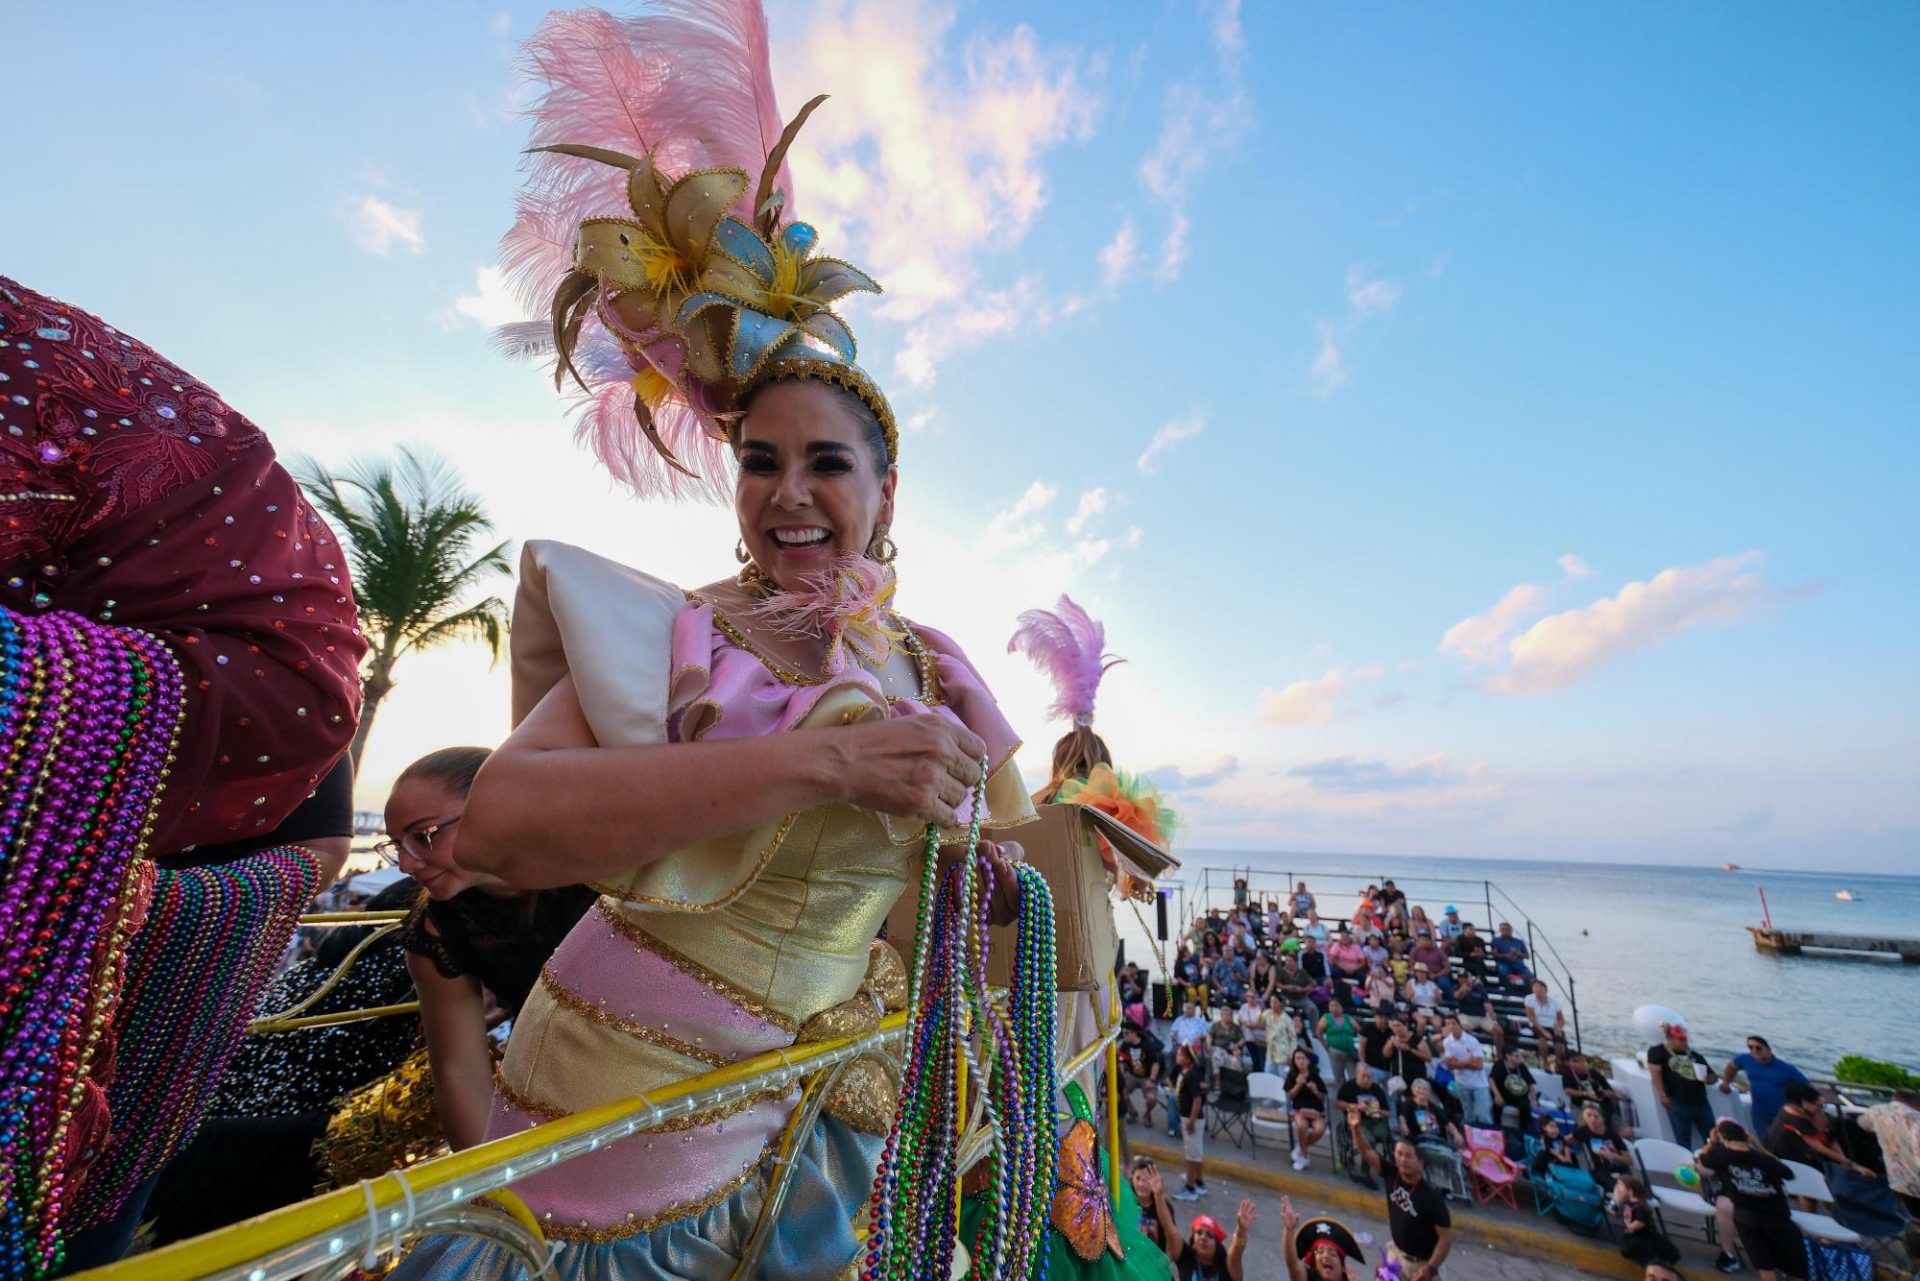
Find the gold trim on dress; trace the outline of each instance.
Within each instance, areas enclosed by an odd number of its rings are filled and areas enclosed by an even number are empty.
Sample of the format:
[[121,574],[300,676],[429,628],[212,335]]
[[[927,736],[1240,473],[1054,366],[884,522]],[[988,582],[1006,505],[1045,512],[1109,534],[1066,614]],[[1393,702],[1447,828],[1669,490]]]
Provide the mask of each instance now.
[[582,1221],[579,1226],[560,1223],[548,1211],[541,1216],[542,1233],[549,1239],[575,1243],[603,1244],[626,1239],[707,1211],[733,1196],[758,1174],[776,1148],[772,1141],[736,1176],[701,1198],[672,1207],[650,1216],[641,1217],[630,1214],[622,1225],[610,1228],[594,1228]]
[[727,1000],[791,1036],[797,1034],[799,1025],[791,1019],[757,1000],[750,994],[658,939],[627,918],[603,898],[596,905],[596,910],[614,929],[637,946],[650,952]]
[[[792,1094],[796,1087],[790,1085],[761,1090],[724,1104],[669,1118],[656,1125],[635,1130],[633,1135],[682,1133],[724,1120],[764,1103],[777,1101]],[[497,1062],[493,1068],[493,1084],[502,1099],[516,1110],[544,1121],[555,1121],[574,1115],[565,1109],[527,1097],[505,1079]]]
[[624,1018],[594,1004],[556,979],[548,969],[543,968],[540,974],[540,984],[558,1005],[589,1020],[691,1059],[716,1067],[725,1066],[734,1061],[726,1055],[706,1049],[665,1032]]
[[[762,649],[710,599],[695,592],[687,592],[688,599],[709,609],[714,625],[733,645],[757,660],[778,680],[791,687],[813,688],[829,683],[830,677],[808,673],[775,658]],[[936,665],[931,653],[909,623],[898,615],[892,614],[893,623],[904,632],[906,639],[902,647],[914,661],[919,692],[909,698],[930,708],[945,705],[946,701],[940,689]],[[890,706],[898,699],[882,690],[882,696]]]
[[798,818],[799,814],[791,814],[782,819],[768,843],[757,856],[749,874],[719,897],[705,903],[696,904],[674,899],[640,893],[630,887],[607,881],[590,882],[589,886],[603,894],[625,902],[651,905],[688,914],[702,914],[729,906],[754,882],[779,850]]

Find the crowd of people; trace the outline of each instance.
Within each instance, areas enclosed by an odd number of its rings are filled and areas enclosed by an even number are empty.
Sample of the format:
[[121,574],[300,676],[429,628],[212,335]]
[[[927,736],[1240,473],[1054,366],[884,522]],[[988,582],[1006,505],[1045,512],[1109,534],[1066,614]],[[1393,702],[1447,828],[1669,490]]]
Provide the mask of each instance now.
[[[1125,1016],[1119,1067],[1127,1116],[1182,1140],[1186,1175],[1170,1199],[1195,1203],[1205,1197],[1208,1117],[1247,1113],[1290,1130],[1293,1168],[1308,1171],[1325,1139],[1331,1168],[1386,1195],[1395,1253],[1409,1276],[1437,1276],[1448,1246],[1446,1202],[1469,1193],[1469,1158],[1489,1144],[1519,1177],[1534,1183],[1567,1226],[1591,1234],[1610,1221],[1625,1254],[1654,1277],[1669,1274],[1679,1259],[1634,1153],[1637,1119],[1629,1102],[1571,1036],[1569,1015],[1509,922],[1498,922],[1488,939],[1451,904],[1434,920],[1388,879],[1363,891],[1351,918],[1329,927],[1304,881],[1285,896],[1256,899],[1237,881],[1233,907],[1199,914],[1181,940],[1165,984],[1131,961],[1117,975]],[[1836,1135],[1827,1098],[1759,1034],[1718,1066],[1691,1046],[1688,1028],[1676,1021],[1644,1055],[1657,1106],[1705,1179],[1716,1213],[1719,1271],[1740,1272],[1736,1243],[1763,1278],[1805,1276],[1804,1249],[1786,1194],[1788,1159],[1902,1198],[1911,1214],[1920,1142],[1920,1096],[1904,1094],[1863,1114],[1858,1125],[1877,1139],[1884,1175]],[[1751,1100],[1752,1128],[1714,1116],[1708,1091],[1730,1093],[1743,1082]]]

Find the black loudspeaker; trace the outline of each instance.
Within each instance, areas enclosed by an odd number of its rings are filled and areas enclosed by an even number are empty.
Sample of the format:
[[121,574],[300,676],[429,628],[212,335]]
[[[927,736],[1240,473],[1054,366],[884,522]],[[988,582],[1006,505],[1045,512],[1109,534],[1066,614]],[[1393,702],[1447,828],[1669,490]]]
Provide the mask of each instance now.
[[1169,936],[1168,917],[1168,896],[1165,892],[1156,894],[1157,939],[1163,943],[1167,941]]

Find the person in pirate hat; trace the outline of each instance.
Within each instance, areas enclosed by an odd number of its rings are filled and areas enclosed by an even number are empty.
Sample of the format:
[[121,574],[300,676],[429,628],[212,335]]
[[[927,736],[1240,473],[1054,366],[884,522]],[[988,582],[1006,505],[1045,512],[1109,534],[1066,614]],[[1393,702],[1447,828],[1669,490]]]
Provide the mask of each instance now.
[[1365,1258],[1351,1230],[1337,1220],[1322,1215],[1302,1222],[1290,1199],[1283,1196],[1281,1206],[1284,1241],[1290,1244],[1283,1251],[1290,1281],[1349,1281],[1348,1260],[1364,1266]]

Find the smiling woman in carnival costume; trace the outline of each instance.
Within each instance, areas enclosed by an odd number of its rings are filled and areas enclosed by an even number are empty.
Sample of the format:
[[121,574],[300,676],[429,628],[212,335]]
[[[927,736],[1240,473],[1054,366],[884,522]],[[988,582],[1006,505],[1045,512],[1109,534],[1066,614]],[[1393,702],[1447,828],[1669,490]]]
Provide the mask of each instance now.
[[[814,252],[814,229],[796,220],[782,159],[815,100],[784,130],[771,90],[764,18],[755,0],[681,0],[628,20],[589,10],[550,16],[530,41],[526,59],[545,92],[532,110],[535,159],[505,251],[510,274],[553,320],[503,335],[514,349],[555,355],[558,376],[585,389],[579,432],[611,472],[643,496],[719,496],[732,464],[740,573],[690,592],[567,545],[528,545],[513,637],[514,731],[478,776],[463,823],[461,862],[524,888],[591,882],[604,893],[545,967],[498,1067],[488,1137],[497,1137],[788,1045],[860,1033],[907,995],[901,960],[874,936],[897,898],[920,880],[927,846],[964,871],[975,897],[955,910],[957,875],[924,908],[931,938],[974,911],[1050,948],[1052,909],[1013,845],[982,842],[978,860],[953,857],[973,821],[993,831],[1032,819],[1008,722],[953,641],[892,612],[898,433],[886,396],[856,364],[853,334],[828,304],[876,284],[853,266]],[[799,1087],[772,1089],[647,1130],[514,1184],[553,1243],[559,1278],[944,1276],[953,1255],[951,1054],[925,1050],[952,1028],[920,1009],[900,1084],[871,1060],[841,1078],[779,1172],[771,1158],[797,1108]],[[997,1060],[1038,1074],[993,1074],[1008,1179],[985,1276],[1030,1276],[1051,1195],[1052,1129],[1022,1119],[1051,1113],[1052,961],[1042,952],[1044,1006],[1016,988],[1006,1041],[1039,1048]],[[404,1278],[518,1276],[515,1258],[490,1243],[445,1236],[424,1240],[400,1266]],[[958,994],[950,958],[927,961],[925,991]],[[889,1131],[918,1140],[881,1158]],[[760,1222],[780,1179],[785,1206]],[[932,1230],[915,1234],[909,1212],[931,1214]]]

